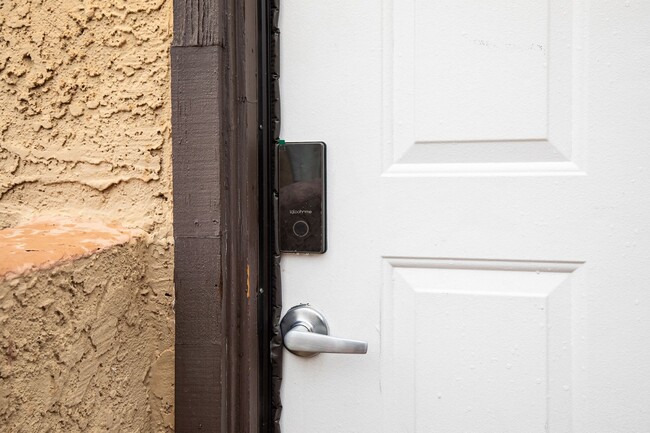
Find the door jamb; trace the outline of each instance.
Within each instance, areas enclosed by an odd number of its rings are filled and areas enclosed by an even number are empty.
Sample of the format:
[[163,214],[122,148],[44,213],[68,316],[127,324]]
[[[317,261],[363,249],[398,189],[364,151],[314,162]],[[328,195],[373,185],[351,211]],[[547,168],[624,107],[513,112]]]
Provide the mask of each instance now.
[[[265,379],[265,374],[276,370],[263,355],[270,342],[262,338],[269,322],[259,322],[258,314],[266,312],[270,301],[276,301],[271,290],[264,290],[274,273],[275,265],[263,272],[262,242],[273,242],[259,235],[269,227],[260,224],[260,183],[264,178],[260,174],[261,143],[260,124],[259,37],[259,6],[266,0],[173,0],[174,30],[171,52],[173,194],[174,204],[176,342],[175,347],[175,428],[177,432],[193,431],[258,433],[274,411],[264,407],[277,407],[267,402],[276,382],[274,378]],[[266,317],[273,322],[278,312],[273,308]]]

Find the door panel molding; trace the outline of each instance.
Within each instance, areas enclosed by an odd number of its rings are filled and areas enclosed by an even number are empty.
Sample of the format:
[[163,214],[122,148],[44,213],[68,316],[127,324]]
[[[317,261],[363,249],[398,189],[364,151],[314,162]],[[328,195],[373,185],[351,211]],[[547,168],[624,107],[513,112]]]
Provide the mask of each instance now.
[[383,173],[388,176],[539,175],[585,175],[581,149],[583,120],[581,116],[585,91],[580,85],[584,68],[585,8],[581,1],[569,3],[557,0],[528,0],[514,8],[503,5],[473,5],[473,14],[468,16],[466,3],[406,1],[394,7],[393,0],[383,0],[383,104],[384,108]]
[[[384,285],[381,310],[382,348],[381,367],[384,411],[387,424],[399,419],[399,425],[410,425],[413,432],[448,429],[459,426],[483,425],[486,431],[571,431],[572,352],[572,293],[580,282],[579,270],[584,262],[384,257]],[[477,393],[474,386],[480,382],[483,393]],[[477,413],[473,407],[480,407],[488,412]],[[503,383],[509,384],[505,392],[500,392]],[[522,400],[528,404],[517,407]]]

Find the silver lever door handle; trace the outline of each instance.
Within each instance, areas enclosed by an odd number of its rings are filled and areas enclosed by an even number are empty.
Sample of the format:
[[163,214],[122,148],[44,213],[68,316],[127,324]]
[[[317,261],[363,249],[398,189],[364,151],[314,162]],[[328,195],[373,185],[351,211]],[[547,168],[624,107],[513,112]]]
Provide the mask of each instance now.
[[329,328],[327,322],[320,312],[305,304],[301,304],[293,307],[287,312],[281,322],[281,328],[285,347],[294,354],[306,357],[314,356],[319,353],[338,353],[361,354],[367,353],[367,342],[338,338],[329,336]]
[[309,356],[302,353],[313,355],[320,353],[338,353],[361,354],[367,353],[367,343],[362,341],[338,338],[320,334],[310,331],[305,325],[296,325],[283,337],[285,347],[293,353],[303,356]]

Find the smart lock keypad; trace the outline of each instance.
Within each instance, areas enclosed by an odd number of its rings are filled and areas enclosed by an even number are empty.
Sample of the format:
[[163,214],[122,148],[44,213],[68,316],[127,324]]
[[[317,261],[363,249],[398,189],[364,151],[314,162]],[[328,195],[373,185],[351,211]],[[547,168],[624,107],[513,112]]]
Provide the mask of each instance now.
[[284,252],[303,253],[324,253],[326,249],[326,226],[325,222],[326,214],[326,199],[325,176],[326,171],[325,156],[325,143],[319,142],[290,142],[277,145],[276,159],[278,168],[277,179],[279,204],[278,208],[278,230],[280,250]]

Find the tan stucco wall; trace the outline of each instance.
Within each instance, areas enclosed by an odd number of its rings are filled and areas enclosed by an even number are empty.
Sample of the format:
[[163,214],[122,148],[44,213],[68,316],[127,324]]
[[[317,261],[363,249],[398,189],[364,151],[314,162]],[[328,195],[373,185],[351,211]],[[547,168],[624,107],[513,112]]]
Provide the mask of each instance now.
[[147,249],[145,242],[135,239],[129,243],[115,246],[101,252],[45,270],[38,270],[8,281],[0,280],[0,431],[13,433],[30,432],[171,432],[173,425],[173,351],[169,344],[174,325],[165,317],[165,302],[153,296],[145,278],[145,265],[141,259]]
[[[89,328],[68,324],[57,329],[57,314],[36,306],[18,314],[34,314],[34,320],[46,327],[42,333],[81,349],[78,362],[87,362],[88,347],[95,347],[92,369],[107,372],[101,382],[91,381],[78,404],[31,401],[29,394],[23,395],[18,413],[15,400],[4,399],[0,390],[0,432],[11,420],[22,419],[31,412],[66,419],[65,426],[51,431],[84,431],[83,419],[98,419],[101,411],[120,419],[138,419],[138,428],[131,429],[121,421],[116,431],[164,431],[174,409],[166,388],[173,382],[173,316],[171,180],[171,157],[169,48],[171,37],[171,0],[0,0],[0,229],[15,226],[45,215],[68,216],[111,222],[144,230],[142,239],[113,264],[115,276],[129,275],[122,285],[107,272],[104,293],[111,293],[110,315],[102,317],[106,299],[92,299],[96,294],[71,295],[64,314],[91,322],[118,317],[115,345],[98,354]],[[39,353],[43,338],[35,334],[37,342],[1,340],[12,348],[0,347],[0,362],[16,364],[31,359],[40,378],[51,387],[57,387],[53,374],[67,375],[70,384],[79,381],[56,349]],[[77,285],[95,278],[93,266],[68,264],[65,272],[51,276],[39,271],[37,280],[20,278],[16,284],[39,299],[54,286],[69,287],[70,294],[80,290]],[[0,336],[24,330],[10,313],[19,303],[4,311],[5,323],[0,323]],[[127,340],[133,339],[145,348],[123,350]],[[95,317],[84,309],[84,301],[98,308]],[[158,371],[160,381],[149,378],[151,371]],[[134,367],[130,370],[116,366],[118,361]],[[67,389],[57,398],[67,400]],[[152,369],[162,361],[166,368]],[[130,388],[138,380],[141,388]],[[144,332],[145,328],[164,332]],[[135,329],[129,320],[138,322]]]
[[0,212],[0,217],[5,225],[30,219],[32,215],[44,212],[98,214],[143,227],[163,241],[170,235],[170,112],[169,49],[171,34],[171,0],[7,0],[0,3]]

